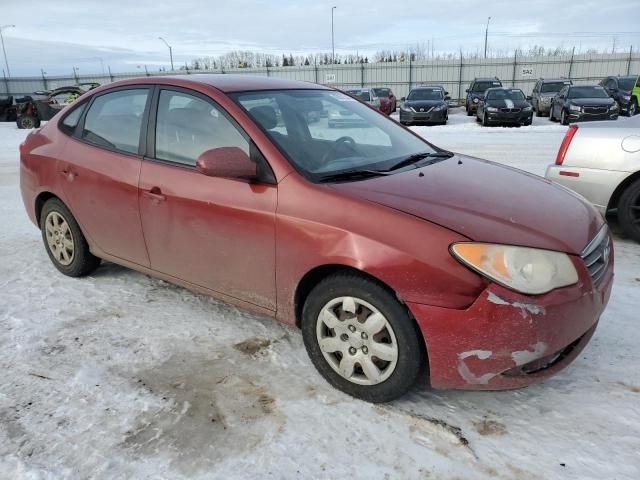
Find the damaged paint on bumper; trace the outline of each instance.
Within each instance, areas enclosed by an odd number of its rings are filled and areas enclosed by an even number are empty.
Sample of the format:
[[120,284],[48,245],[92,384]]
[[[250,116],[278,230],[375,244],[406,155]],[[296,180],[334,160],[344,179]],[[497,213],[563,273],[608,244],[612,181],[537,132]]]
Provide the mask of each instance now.
[[524,295],[491,283],[466,310],[456,310],[413,303],[407,303],[425,339],[429,360],[430,383],[435,389],[497,390],[518,388],[545,380],[567,366],[587,344],[594,332],[601,314],[609,299],[613,281],[613,261],[609,265],[603,278],[594,287],[582,260],[576,257],[574,261],[579,272],[579,283],[538,296]]

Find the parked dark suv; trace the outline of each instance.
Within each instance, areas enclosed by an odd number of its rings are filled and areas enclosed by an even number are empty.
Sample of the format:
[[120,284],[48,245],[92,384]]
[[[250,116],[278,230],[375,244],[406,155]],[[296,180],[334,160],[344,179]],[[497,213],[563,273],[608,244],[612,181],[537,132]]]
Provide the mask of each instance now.
[[571,80],[567,79],[545,79],[541,78],[536,83],[532,92],[531,98],[531,102],[533,109],[538,117],[549,115],[553,98],[564,86],[573,84]]
[[472,81],[469,87],[466,91],[467,95],[465,105],[466,111],[468,116],[472,116],[477,110],[479,102],[484,99],[485,91],[490,88],[498,87],[502,87],[501,81],[496,77],[492,78],[477,78]]
[[606,78],[599,83],[618,104],[620,108],[620,112],[629,116],[633,116],[638,113],[638,109],[640,92],[640,77],[637,75],[630,75],[626,76],[611,76]]

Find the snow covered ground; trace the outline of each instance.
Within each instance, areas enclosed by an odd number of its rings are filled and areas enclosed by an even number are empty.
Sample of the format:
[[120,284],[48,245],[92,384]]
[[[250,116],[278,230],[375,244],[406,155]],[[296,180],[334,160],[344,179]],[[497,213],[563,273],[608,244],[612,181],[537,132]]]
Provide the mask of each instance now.
[[[510,392],[435,392],[423,384],[399,401],[380,407],[357,401],[329,387],[308,361],[299,331],[113,264],[105,264],[91,278],[71,279],[60,275],[48,261],[38,231],[26,218],[18,188],[18,145],[27,133],[8,123],[0,124],[0,427],[0,479],[96,478],[175,479],[187,478],[550,479],[640,479],[640,245],[616,237],[616,277],[611,302],[590,345],[570,367],[544,384]],[[458,109],[445,127],[415,127],[418,132],[442,147],[502,162],[540,174],[553,159],[566,129],[543,118],[526,128],[482,128]]]

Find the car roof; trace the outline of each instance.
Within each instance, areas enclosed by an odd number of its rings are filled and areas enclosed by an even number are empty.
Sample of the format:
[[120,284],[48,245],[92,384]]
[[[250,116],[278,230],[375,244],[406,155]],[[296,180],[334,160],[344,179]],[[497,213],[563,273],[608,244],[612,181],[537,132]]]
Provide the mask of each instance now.
[[443,87],[439,85],[421,85],[419,86],[414,87],[410,90],[427,89],[437,89],[444,90],[444,87]]
[[328,90],[327,87],[313,83],[272,77],[238,74],[191,74],[189,75],[161,76],[154,76],[125,80],[108,84],[106,88],[129,85],[144,84],[160,84],[171,85],[173,84],[183,86],[191,84],[194,85],[207,85],[226,93],[247,91],[270,90],[303,89],[321,89]]
[[493,87],[486,90],[487,91],[485,92],[502,90],[507,91],[522,91],[522,89],[513,87],[507,87],[501,86],[503,87]]
[[497,78],[493,77],[479,77],[481,78],[476,78],[475,77],[474,82],[485,81],[489,81],[493,82],[497,81],[500,82],[502,81]]
[[572,80],[571,79],[563,78],[545,78],[539,80],[543,83],[551,83],[572,82]]

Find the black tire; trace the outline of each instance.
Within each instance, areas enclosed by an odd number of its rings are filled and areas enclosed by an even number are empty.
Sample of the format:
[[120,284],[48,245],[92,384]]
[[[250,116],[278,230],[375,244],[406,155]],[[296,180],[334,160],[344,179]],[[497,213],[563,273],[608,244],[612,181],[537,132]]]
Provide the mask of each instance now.
[[23,115],[18,117],[16,121],[18,128],[23,129],[28,129],[39,128],[41,123],[37,117],[30,115]]
[[628,116],[632,117],[638,113],[638,102],[637,98],[634,97],[630,103],[629,107]]
[[625,189],[618,202],[618,220],[625,234],[634,240],[640,243],[640,180],[637,180]]
[[[45,203],[40,214],[40,228],[45,248],[50,259],[56,268],[62,273],[71,277],[80,277],[85,276],[91,273],[99,266],[101,259],[95,256],[90,252],[88,244],[80,228],[75,219],[67,207],[58,198],[52,198]],[[49,245],[46,221],[51,213],[57,213],[68,225],[73,244],[73,251],[71,263],[64,265],[55,255]]]
[[[311,291],[304,304],[301,324],[303,339],[308,353],[314,365],[321,375],[334,387],[356,398],[375,403],[387,402],[402,396],[414,385],[419,375],[426,366],[426,355],[421,333],[403,305],[398,300],[394,294],[376,281],[359,274],[349,273],[337,273],[324,279]],[[325,358],[317,338],[316,329],[319,315],[323,308],[332,300],[344,296],[350,296],[363,300],[376,308],[386,318],[392,329],[396,339],[398,350],[397,362],[390,376],[381,382],[373,385],[362,385],[352,382],[335,371]]]
[[468,104],[465,105],[466,108],[466,112],[467,116],[472,116],[473,112],[471,108],[470,108]]
[[569,125],[569,123],[570,123],[567,115],[564,109],[561,112],[561,114],[560,121],[562,125]]
[[555,122],[556,121],[554,116],[553,113],[553,106],[550,107],[549,115],[549,119],[551,122]]
[[482,122],[482,126],[487,127],[489,126],[489,124],[486,117],[486,113],[483,112]]
[[542,117],[543,115],[539,108],[539,107],[535,109],[536,118],[537,117]]

